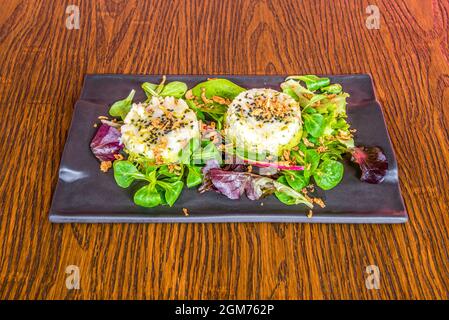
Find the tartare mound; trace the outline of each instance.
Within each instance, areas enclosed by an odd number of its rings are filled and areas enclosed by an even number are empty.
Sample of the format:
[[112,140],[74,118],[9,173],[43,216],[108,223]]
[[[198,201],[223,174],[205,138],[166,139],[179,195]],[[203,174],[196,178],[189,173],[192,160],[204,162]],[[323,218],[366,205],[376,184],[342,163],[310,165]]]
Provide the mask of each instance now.
[[225,118],[225,134],[227,139],[227,143],[233,143],[236,148],[259,154],[265,154],[277,156],[282,154],[283,151],[296,145],[300,140],[302,133],[302,127],[300,106],[293,98],[288,95],[272,89],[252,89],[241,93],[233,100],[227,111]]
[[172,163],[177,161],[180,150],[186,146],[190,139],[199,137],[199,125],[194,111],[190,109],[184,100],[171,97],[153,97],[148,104],[142,103],[134,104],[124,120],[124,124],[121,128],[121,141],[129,152],[133,154],[145,157],[158,163]]

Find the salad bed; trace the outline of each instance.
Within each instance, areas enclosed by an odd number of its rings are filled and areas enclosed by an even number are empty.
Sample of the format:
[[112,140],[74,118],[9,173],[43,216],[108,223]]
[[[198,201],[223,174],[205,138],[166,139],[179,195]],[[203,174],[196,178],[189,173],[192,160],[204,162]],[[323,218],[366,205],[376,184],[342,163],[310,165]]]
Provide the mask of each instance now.
[[[145,154],[131,153],[121,139],[121,128],[133,107],[134,90],[127,97],[113,104],[109,112],[113,119],[101,118],[102,123],[91,143],[92,152],[101,162],[101,168],[105,171],[112,167],[116,183],[121,187],[127,188],[134,184],[140,185],[133,197],[136,204],[145,207],[174,204],[185,187],[198,188],[199,192],[214,191],[235,200],[245,195],[252,201],[273,194],[285,205],[302,204],[312,209],[314,205],[324,206],[323,200],[315,196],[315,189],[330,190],[338,185],[344,174],[342,161],[350,157],[361,167],[363,181],[376,184],[382,181],[389,166],[381,149],[377,147],[354,147],[353,131],[347,122],[346,103],[348,96],[339,84],[331,84],[329,79],[310,75],[289,77],[281,85],[279,91],[295,100],[301,110],[297,115],[302,125],[298,142],[280,150],[280,154],[270,154],[255,152],[226,139],[229,132],[228,111],[235,98],[251,88],[243,88],[226,79],[210,79],[189,89],[185,83],[176,81],[165,83],[164,79],[160,84],[143,83],[142,88],[147,97],[145,105],[153,101],[164,101],[168,98],[185,101],[190,109],[195,113],[199,126],[199,136],[185,142],[175,161],[168,162]],[[168,127],[168,134],[178,128]],[[162,141],[157,140],[155,145],[163,145]],[[144,129],[153,128],[149,123]]]

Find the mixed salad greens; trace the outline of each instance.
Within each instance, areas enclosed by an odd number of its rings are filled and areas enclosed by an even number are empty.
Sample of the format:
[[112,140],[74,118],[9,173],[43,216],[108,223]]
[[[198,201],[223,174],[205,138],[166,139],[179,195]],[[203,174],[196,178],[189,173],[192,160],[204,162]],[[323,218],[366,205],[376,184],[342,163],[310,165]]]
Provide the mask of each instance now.
[[302,204],[311,209],[315,205],[324,206],[323,200],[313,196],[315,187],[328,191],[340,183],[344,174],[343,160],[348,154],[354,163],[358,164],[362,172],[361,180],[370,183],[381,183],[388,169],[387,159],[379,147],[355,147],[352,129],[347,121],[346,100],[349,96],[339,84],[330,82],[329,78],[312,75],[287,77],[280,85],[280,90],[244,88],[226,79],[209,79],[189,89],[185,83],[177,81],[166,83],[165,76],[159,84],[146,82],[141,85],[148,99],[141,103],[134,103],[135,89],[127,97],[111,105],[109,112],[113,118],[101,117],[101,124],[90,145],[93,153],[101,163],[101,170],[106,171],[112,167],[116,184],[125,189],[135,183],[138,188],[133,197],[135,204],[144,207],[174,204],[184,188],[198,188],[199,192],[215,191],[231,199],[238,199],[245,194],[252,201],[273,194],[285,205]]

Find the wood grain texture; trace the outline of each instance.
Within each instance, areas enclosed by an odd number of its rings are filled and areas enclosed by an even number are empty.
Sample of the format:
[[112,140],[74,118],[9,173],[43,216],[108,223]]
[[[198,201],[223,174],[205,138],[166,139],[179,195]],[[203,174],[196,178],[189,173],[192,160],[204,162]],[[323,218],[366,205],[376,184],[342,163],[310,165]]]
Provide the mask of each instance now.
[[[2,0],[0,14],[0,205],[0,299],[85,299],[89,298],[136,299],[186,298],[299,299],[398,299],[449,298],[449,170],[449,17],[449,2],[445,0],[375,1],[381,12],[380,30],[368,30],[365,25],[369,0],[301,1],[127,1],[123,0],[83,1],[36,1]],[[399,163],[401,184],[410,222],[404,225],[212,224],[184,225],[51,225],[47,216],[74,104],[80,93],[85,73],[190,74],[231,74],[372,73]],[[66,6],[73,3],[80,6],[81,18],[79,31],[65,28]],[[81,290],[68,290],[65,285],[67,265],[80,266]],[[380,290],[367,290],[365,267],[372,264],[380,266]]]

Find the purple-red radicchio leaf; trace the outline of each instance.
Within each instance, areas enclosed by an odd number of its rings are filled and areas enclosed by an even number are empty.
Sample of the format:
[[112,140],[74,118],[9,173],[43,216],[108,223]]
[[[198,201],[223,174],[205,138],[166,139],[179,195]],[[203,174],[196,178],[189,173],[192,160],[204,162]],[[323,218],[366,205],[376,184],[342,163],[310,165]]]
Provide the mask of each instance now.
[[236,172],[226,171],[219,169],[210,169],[209,173],[211,181],[216,190],[222,194],[233,200],[238,199],[243,195],[247,186],[250,182],[251,176],[242,172]]
[[380,147],[368,147],[361,146],[355,147],[352,151],[352,156],[351,161],[352,161],[358,164],[361,170],[361,181],[373,184],[377,184],[383,181],[388,169],[388,162],[385,155]]
[[247,172],[247,166],[242,164],[229,164],[220,169],[220,165],[218,161],[214,159],[206,160],[206,165],[202,168],[203,178],[203,184],[199,187],[198,192],[202,193],[213,190],[221,192],[215,188],[212,182],[210,173],[211,169],[219,169],[224,172],[232,174],[234,172]]
[[117,154],[123,149],[123,145],[120,142],[121,133],[118,129],[113,127],[106,124],[102,124],[97,131],[94,137],[91,142],[90,147],[92,152],[98,160],[103,161],[114,161]]
[[198,189],[201,193],[212,190],[224,195],[233,200],[238,199],[245,194],[251,200],[258,200],[266,196],[276,192],[283,193],[292,199],[292,204],[296,204],[303,203],[312,209],[313,205],[303,194],[297,192],[291,188],[275,180],[271,177],[263,176],[246,171],[245,166],[239,165],[227,165],[220,169],[218,162],[214,162],[210,160],[203,169],[204,178],[202,186]]
[[258,200],[276,191],[276,188],[274,184],[274,180],[270,178],[242,171],[228,171],[215,168],[210,170],[208,175],[213,188],[211,188],[233,200],[238,199],[245,194],[251,200]]

